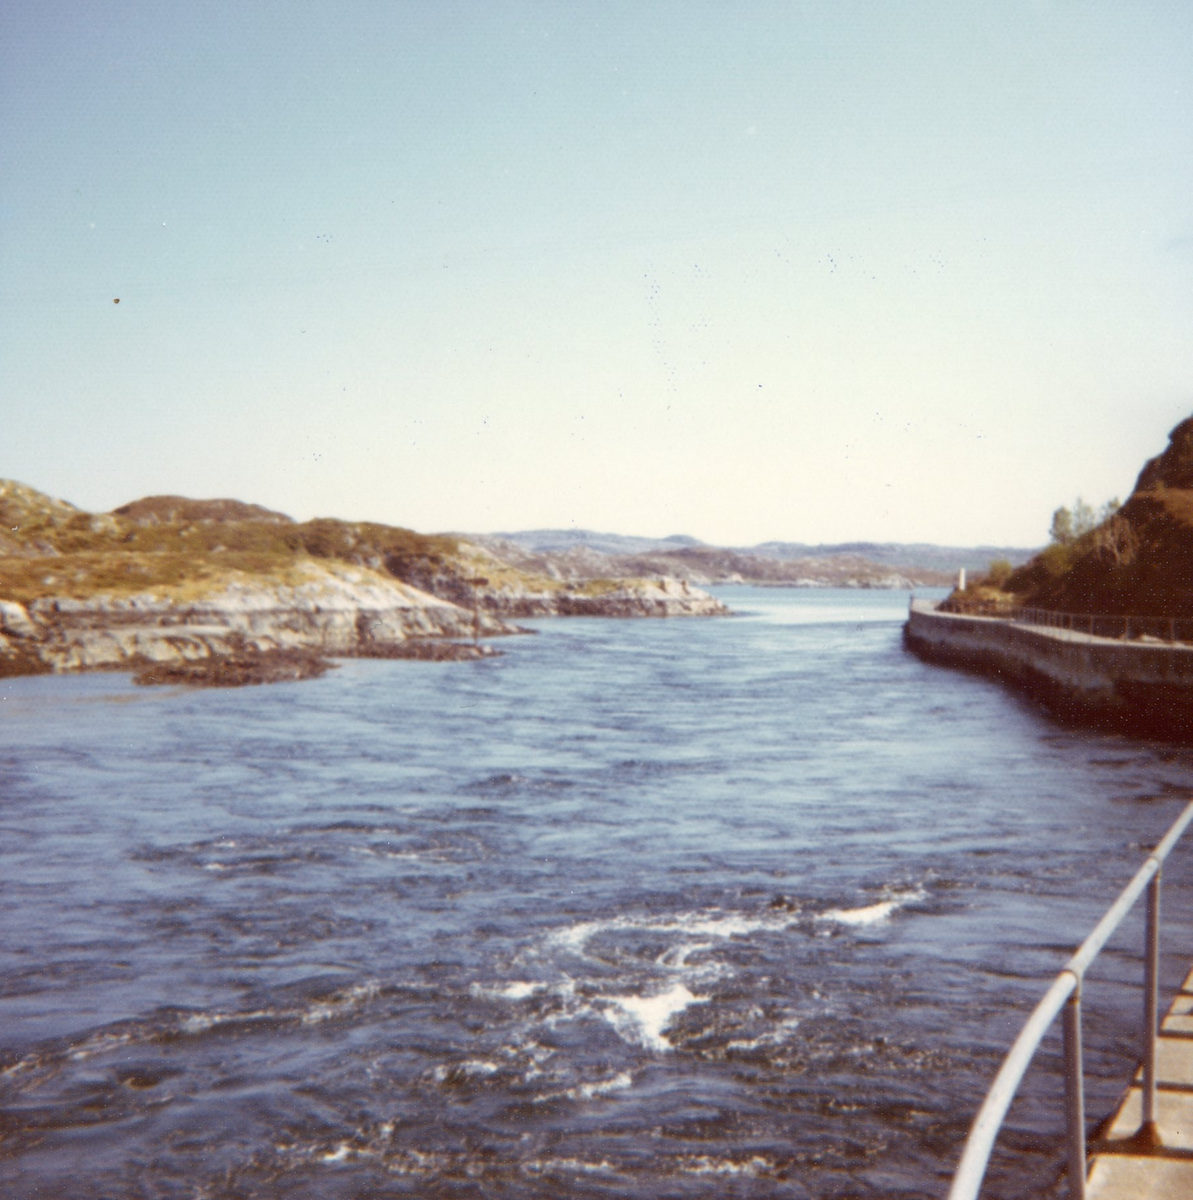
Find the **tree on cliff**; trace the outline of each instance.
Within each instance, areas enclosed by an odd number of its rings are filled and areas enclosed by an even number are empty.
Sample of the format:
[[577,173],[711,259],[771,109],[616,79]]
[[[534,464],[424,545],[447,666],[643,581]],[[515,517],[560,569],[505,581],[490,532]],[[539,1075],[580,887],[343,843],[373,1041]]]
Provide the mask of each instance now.
[[1126,504],[1110,501],[1095,517],[1094,510],[1080,498],[1071,510],[1063,506],[1052,515],[1051,544],[1005,582],[1021,603],[1069,612],[1193,617],[1193,416],[1180,423],[1171,433],[1168,449],[1146,463]]
[[1071,545],[1092,532],[1101,524],[1109,519],[1121,506],[1117,499],[1108,501],[1099,514],[1080,495],[1075,502],[1072,510],[1063,506],[1054,511],[1050,531],[1051,542],[1060,545]]

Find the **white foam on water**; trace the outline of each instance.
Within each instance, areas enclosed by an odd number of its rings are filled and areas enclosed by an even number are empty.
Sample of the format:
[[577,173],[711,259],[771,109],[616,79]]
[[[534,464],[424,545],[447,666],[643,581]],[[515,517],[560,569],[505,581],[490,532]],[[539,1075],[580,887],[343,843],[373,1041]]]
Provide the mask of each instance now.
[[869,905],[851,909],[832,909],[817,915],[816,919],[854,926],[877,925],[889,920],[894,913],[907,905],[924,899],[926,894],[921,886],[906,891],[893,893],[886,899]]
[[579,1085],[566,1091],[564,1094],[567,1098],[575,1100],[589,1100],[613,1092],[625,1090],[632,1086],[633,1081],[632,1072],[625,1071],[608,1080]]
[[457,1078],[461,1075],[470,1078],[486,1077],[497,1073],[500,1069],[499,1064],[486,1060],[465,1060],[459,1063],[450,1065],[442,1064],[436,1067],[432,1073],[432,1077],[439,1083],[443,1083],[453,1078]]
[[677,984],[667,991],[649,996],[635,995],[597,998],[604,1007],[600,1010],[622,1037],[629,1041],[637,1041],[648,1049],[663,1052],[673,1049],[672,1044],[663,1032],[677,1015],[692,1004],[707,1002],[708,997],[696,996],[684,984]]
[[373,980],[346,988],[327,1000],[313,1004],[299,1015],[302,1024],[315,1024],[337,1017],[347,1010],[353,1009],[375,998],[382,988],[379,981]]
[[506,984],[494,986],[488,986],[477,984],[471,985],[470,991],[475,995],[489,998],[516,1001],[523,1000],[546,990],[550,987],[546,982],[512,981]]
[[607,1161],[589,1162],[573,1158],[534,1160],[523,1164],[522,1170],[529,1173],[567,1172],[572,1173],[617,1173],[617,1168]]
[[680,1168],[684,1173],[698,1175],[733,1176],[757,1176],[764,1172],[773,1172],[773,1165],[768,1160],[755,1156],[744,1162],[740,1163],[725,1159],[717,1159],[710,1156],[696,1156],[683,1162]]
[[218,1012],[192,1014],[179,1021],[179,1031],[188,1034],[199,1034],[231,1022],[252,1022],[272,1018],[276,1019],[285,1015],[278,1011],[265,1009],[247,1012],[224,1013]]
[[403,861],[428,861],[437,862],[446,861],[445,857],[441,851],[432,850],[420,851],[407,850],[402,851],[352,845],[347,848],[350,852],[370,857]]
[[436,1174],[442,1172],[450,1167],[450,1160],[446,1155],[409,1149],[386,1161],[386,1169],[390,1174],[421,1176]]
[[525,1039],[520,1044],[503,1046],[501,1052],[507,1059],[518,1061],[523,1073],[523,1082],[529,1082],[549,1075],[547,1065],[556,1055],[556,1051],[530,1039]]
[[777,931],[789,927],[798,913],[796,908],[750,916],[716,909],[656,917],[619,917],[581,922],[551,934],[547,940],[551,944],[582,954],[590,940],[599,934],[619,931],[665,933],[678,933],[696,939],[704,938],[725,939],[761,931]]
[[153,1034],[145,1033],[139,1039],[131,1031],[117,1034],[96,1034],[73,1048],[68,1056],[71,1060],[82,1061],[113,1050],[139,1040],[145,1040]]
[[229,1023],[246,1023],[267,1020],[296,1020],[305,1025],[317,1024],[332,1019],[365,1003],[379,995],[382,986],[380,981],[372,980],[348,987],[327,998],[299,1008],[271,1008],[248,1011],[222,1012],[218,1011],[191,1013],[178,1022],[178,1031],[186,1034],[200,1034]]
[[833,921],[840,924],[859,926],[878,924],[886,921],[898,906],[896,901],[888,900],[867,906],[851,909],[832,909],[818,915],[816,920]]
[[781,1021],[771,1029],[752,1039],[739,1039],[727,1042],[726,1049],[751,1050],[779,1045],[788,1040],[789,1036],[799,1028],[801,1021],[797,1016]]
[[693,941],[682,943],[667,950],[656,959],[656,964],[665,969],[675,971],[683,971],[688,969],[688,960],[692,954],[714,948],[714,943],[709,941]]

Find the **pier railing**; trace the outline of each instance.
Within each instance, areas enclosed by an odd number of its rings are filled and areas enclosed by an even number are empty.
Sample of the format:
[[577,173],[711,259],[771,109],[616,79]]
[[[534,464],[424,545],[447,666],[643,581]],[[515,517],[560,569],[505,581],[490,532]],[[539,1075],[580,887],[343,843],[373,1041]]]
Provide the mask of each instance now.
[[1158,1030],[1159,926],[1162,863],[1193,820],[1193,803],[1188,805],[1072,958],[1054,980],[1024,1026],[1003,1063],[974,1122],[948,1196],[948,1200],[977,1200],[998,1133],[1017,1089],[1044,1036],[1063,1009],[1065,1075],[1067,1168],[1070,1197],[1085,1200],[1087,1165],[1081,1023],[1081,995],[1085,972],[1146,889],[1147,903],[1144,956],[1144,998],[1141,1027],[1143,1077],[1142,1120],[1138,1136],[1143,1143],[1156,1144],[1155,1103],[1156,1079],[1155,1059]]
[[1009,618],[1015,622],[1088,634],[1092,636],[1116,639],[1149,639],[1168,643],[1193,642],[1193,619],[1130,615],[1087,614],[1066,612],[1030,607],[1021,607],[1010,610]]

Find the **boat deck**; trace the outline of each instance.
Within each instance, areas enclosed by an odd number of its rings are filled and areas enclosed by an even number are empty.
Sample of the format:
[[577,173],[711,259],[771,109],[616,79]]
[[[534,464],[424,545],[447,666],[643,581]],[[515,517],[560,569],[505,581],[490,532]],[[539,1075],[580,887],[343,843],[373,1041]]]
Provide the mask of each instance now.
[[1142,1078],[1137,1075],[1112,1118],[1090,1139],[1090,1169],[1086,1190],[1087,1200],[1190,1200],[1193,1196],[1193,971],[1189,972],[1160,1027],[1156,1055],[1156,1112],[1160,1145],[1154,1148],[1139,1145],[1136,1136],[1141,1120]]

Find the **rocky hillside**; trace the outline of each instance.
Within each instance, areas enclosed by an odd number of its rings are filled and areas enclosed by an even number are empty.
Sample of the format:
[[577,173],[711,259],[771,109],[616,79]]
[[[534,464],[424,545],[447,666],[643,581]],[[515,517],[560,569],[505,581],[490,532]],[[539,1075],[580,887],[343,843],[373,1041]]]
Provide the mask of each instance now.
[[16,482],[0,480],[0,674],[193,661],[238,655],[306,649],[334,655],[388,656],[411,639],[457,638],[515,632],[504,616],[571,614],[634,616],[704,615],[725,612],[718,601],[675,580],[606,579],[579,583],[530,574],[459,538],[425,535],[381,524],[324,519],[298,523],[281,513],[233,500],[196,501],[174,496],[149,497],[104,514],[90,514]]
[[[614,552],[615,542],[607,535],[593,535],[590,541],[581,534],[565,542],[543,535],[478,536],[471,539],[508,563],[531,572],[575,583],[610,576],[667,577],[701,587],[717,583],[743,583],[805,587],[903,588],[949,585],[956,578],[956,570],[881,563],[860,553],[838,549],[823,553],[785,557],[756,549],[736,550],[695,543],[691,539],[671,538],[632,553]],[[649,544],[649,539],[621,539]]]
[[633,573],[610,571],[609,562],[650,562],[667,566],[673,575],[698,584],[736,581],[811,586],[909,586],[942,586],[952,582],[960,568],[979,573],[992,561],[1005,560],[1017,567],[1030,559],[1035,549],[987,545],[962,547],[920,543],[847,542],[814,544],[773,540],[746,547],[715,546],[683,534],[659,538],[620,535],[571,528],[530,530],[489,535],[464,535],[471,541],[490,546],[510,562],[512,554],[522,553],[542,563],[542,569],[558,568],[567,577],[583,577],[587,573]]
[[1173,429],[1166,451],[1146,463],[1127,502],[1100,523],[1070,540],[1056,541],[995,587],[992,580],[978,581],[969,593],[951,596],[952,608],[993,610],[1016,602],[1063,612],[1193,618],[1193,416]]

